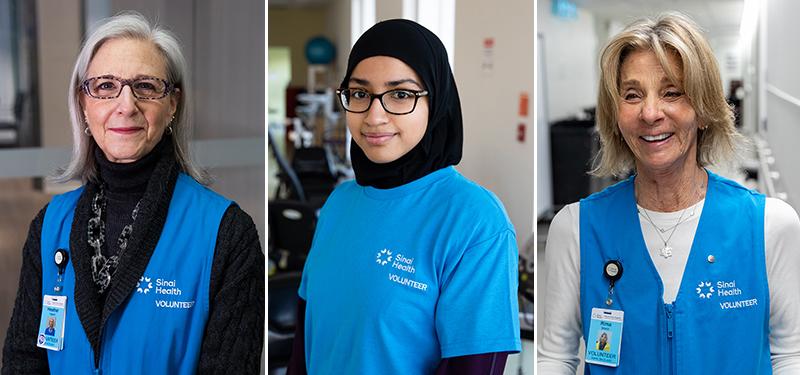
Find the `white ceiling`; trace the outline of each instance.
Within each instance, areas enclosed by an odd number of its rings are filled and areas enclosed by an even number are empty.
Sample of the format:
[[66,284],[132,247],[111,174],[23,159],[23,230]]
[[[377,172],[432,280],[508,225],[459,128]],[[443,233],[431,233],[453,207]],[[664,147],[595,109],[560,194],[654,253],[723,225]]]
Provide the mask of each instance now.
[[699,0],[574,0],[578,7],[585,9],[597,16],[626,23],[643,16],[649,16],[668,11],[679,11],[686,14],[695,20],[706,32],[708,36],[713,37],[738,36],[742,13],[744,6],[744,0],[711,0],[707,1]]

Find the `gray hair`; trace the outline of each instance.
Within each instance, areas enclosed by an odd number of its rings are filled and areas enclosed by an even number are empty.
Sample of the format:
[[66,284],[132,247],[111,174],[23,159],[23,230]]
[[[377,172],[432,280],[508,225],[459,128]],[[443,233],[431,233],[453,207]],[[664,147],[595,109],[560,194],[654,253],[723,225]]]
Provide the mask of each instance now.
[[91,137],[87,137],[83,132],[84,120],[80,102],[81,84],[85,79],[89,64],[94,55],[106,41],[119,38],[140,40],[152,42],[163,56],[166,67],[166,79],[180,89],[175,115],[172,125],[172,134],[175,158],[184,172],[203,184],[208,184],[210,180],[206,172],[194,164],[189,155],[189,138],[192,132],[188,106],[190,102],[187,97],[190,93],[187,86],[189,82],[187,65],[178,40],[171,32],[156,24],[152,24],[139,13],[125,12],[101,21],[100,25],[87,37],[78,55],[69,84],[68,103],[73,139],[73,147],[71,160],[67,166],[58,170],[50,179],[56,182],[64,182],[74,179],[79,179],[83,182],[98,180],[97,166],[93,154],[97,145]]

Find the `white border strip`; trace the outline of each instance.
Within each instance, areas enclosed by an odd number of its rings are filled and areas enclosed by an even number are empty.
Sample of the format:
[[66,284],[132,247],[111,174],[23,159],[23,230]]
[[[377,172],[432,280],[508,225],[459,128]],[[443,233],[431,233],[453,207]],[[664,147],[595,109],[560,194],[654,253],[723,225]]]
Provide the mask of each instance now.
[[[265,142],[263,136],[256,138],[240,138],[205,140],[192,141],[190,146],[193,159],[203,168],[217,168],[263,166],[265,153]],[[50,175],[59,167],[66,165],[71,155],[71,147],[50,147],[48,148],[28,148],[0,149],[0,178],[42,177]]]
[[767,83],[767,91],[772,94],[796,106],[800,107],[800,99],[797,98],[779,89],[773,85]]

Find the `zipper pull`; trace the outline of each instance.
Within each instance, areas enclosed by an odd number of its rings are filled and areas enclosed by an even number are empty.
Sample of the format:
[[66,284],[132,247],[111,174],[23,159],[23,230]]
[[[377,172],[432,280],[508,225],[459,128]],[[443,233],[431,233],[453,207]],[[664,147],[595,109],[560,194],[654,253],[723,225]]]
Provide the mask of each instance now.
[[672,310],[673,306],[671,304],[667,304],[666,306],[667,324],[667,336],[670,340],[673,337],[674,325],[673,311]]

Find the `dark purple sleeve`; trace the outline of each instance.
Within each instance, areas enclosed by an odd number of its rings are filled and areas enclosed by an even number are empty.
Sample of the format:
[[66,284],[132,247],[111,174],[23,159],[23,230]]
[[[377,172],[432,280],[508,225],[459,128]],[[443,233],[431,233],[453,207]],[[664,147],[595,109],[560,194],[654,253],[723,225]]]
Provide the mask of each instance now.
[[503,374],[508,354],[505,352],[488,353],[446,358],[442,359],[434,375],[499,375]]
[[303,298],[298,298],[297,318],[296,323],[296,329],[293,341],[292,353],[287,370],[287,375],[306,375],[307,371],[305,362],[304,343],[304,327],[306,302]]

